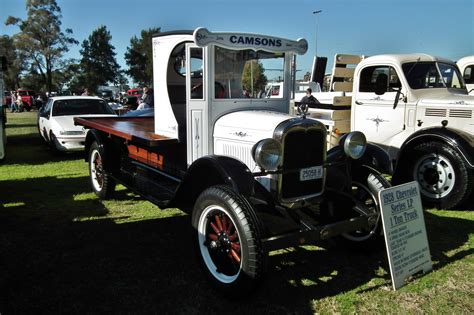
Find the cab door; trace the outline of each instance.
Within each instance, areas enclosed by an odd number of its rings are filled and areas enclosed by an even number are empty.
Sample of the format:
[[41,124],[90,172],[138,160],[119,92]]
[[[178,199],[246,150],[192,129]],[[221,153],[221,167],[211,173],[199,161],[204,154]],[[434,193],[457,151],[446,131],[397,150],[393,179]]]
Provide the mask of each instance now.
[[359,84],[355,87],[357,90],[354,94],[352,128],[354,130],[362,131],[366,136],[368,140],[385,146],[390,146],[394,137],[406,130],[405,119],[405,104],[402,100],[398,100],[398,104],[394,109],[395,99],[397,95],[397,90],[402,87],[397,73],[394,67],[387,65],[367,66],[359,71]]
[[186,108],[187,130],[187,162],[190,166],[194,160],[208,154],[208,108],[207,104],[209,99],[207,74],[205,58],[207,53],[207,49],[199,47],[189,42],[186,46]]

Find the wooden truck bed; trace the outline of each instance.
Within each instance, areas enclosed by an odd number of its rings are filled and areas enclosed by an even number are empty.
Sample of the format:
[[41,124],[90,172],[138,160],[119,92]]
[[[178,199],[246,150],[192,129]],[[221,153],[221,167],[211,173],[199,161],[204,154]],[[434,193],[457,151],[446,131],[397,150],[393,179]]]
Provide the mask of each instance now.
[[179,142],[178,140],[160,135],[154,133],[154,117],[76,117],[74,120],[76,125],[81,125],[90,129],[95,129],[124,139],[133,142],[139,143],[148,146],[156,146],[167,143]]

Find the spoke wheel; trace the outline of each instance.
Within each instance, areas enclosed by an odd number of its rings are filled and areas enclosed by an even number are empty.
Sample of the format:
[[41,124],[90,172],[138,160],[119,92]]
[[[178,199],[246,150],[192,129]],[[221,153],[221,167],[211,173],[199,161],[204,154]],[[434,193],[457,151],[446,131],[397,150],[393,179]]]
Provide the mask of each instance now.
[[198,226],[198,240],[202,257],[207,267],[216,279],[224,283],[229,283],[236,280],[241,270],[242,254],[240,242],[240,236],[230,215],[224,208],[212,205],[206,208],[200,218]]
[[104,151],[102,146],[99,146],[97,142],[94,142],[91,147],[89,153],[89,171],[91,183],[93,190],[100,199],[107,199],[111,198],[114,192],[115,188],[115,180],[109,175],[104,166],[105,161],[104,158]]
[[354,170],[354,173],[352,181],[352,195],[370,214],[374,215],[373,217],[369,222],[368,228],[354,231],[349,233],[345,233],[342,235],[345,240],[350,242],[350,244],[369,249],[370,248],[379,247],[383,245],[382,238],[382,227],[381,210],[378,198],[378,192],[391,186],[385,178],[379,173],[367,167],[361,167]]
[[195,248],[203,270],[211,282],[221,293],[231,296],[237,296],[249,294],[257,286],[264,271],[266,258],[263,252],[261,243],[257,217],[251,205],[243,196],[236,193],[229,186],[213,186],[203,191],[198,198],[195,203],[192,215],[192,223],[195,230]]

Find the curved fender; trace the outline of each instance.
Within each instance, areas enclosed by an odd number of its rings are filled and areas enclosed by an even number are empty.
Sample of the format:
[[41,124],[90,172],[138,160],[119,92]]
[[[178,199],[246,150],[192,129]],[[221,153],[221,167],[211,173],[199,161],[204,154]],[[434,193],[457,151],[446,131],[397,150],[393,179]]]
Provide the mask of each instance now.
[[441,127],[435,127],[433,128],[423,129],[411,135],[404,143],[400,149],[398,159],[397,168],[405,158],[405,154],[418,144],[427,142],[428,141],[436,141],[444,143],[448,145],[458,152],[462,156],[469,166],[470,168],[474,168],[474,137],[470,134],[464,131]]
[[[393,173],[392,163],[390,157],[387,152],[380,147],[375,144],[371,143],[367,143],[367,147],[365,153],[360,159],[356,160],[351,160],[353,165],[365,165],[370,166],[382,173],[391,174]],[[327,154],[327,162],[334,163],[339,161],[343,161],[348,158],[344,152],[342,144],[329,150]]]
[[245,164],[238,160],[227,156],[210,155],[198,159],[190,166],[173,199],[170,203],[170,206],[178,207],[187,212],[191,212],[195,201],[201,193],[203,191],[210,186],[222,184],[230,186],[236,192],[245,196],[253,195],[254,191],[254,177],[252,173]]

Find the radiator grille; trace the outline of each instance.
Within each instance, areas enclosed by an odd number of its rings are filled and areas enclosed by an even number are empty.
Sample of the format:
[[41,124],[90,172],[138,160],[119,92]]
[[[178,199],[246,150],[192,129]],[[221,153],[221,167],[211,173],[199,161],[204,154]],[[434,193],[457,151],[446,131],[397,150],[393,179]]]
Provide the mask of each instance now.
[[323,165],[326,147],[326,130],[318,129],[309,129],[305,130],[299,129],[292,131],[290,130],[284,139],[283,171],[296,170],[293,172],[282,175],[281,192],[282,199],[288,199],[317,194],[321,193],[323,189],[323,178],[306,181],[300,181],[300,176],[299,169]]

